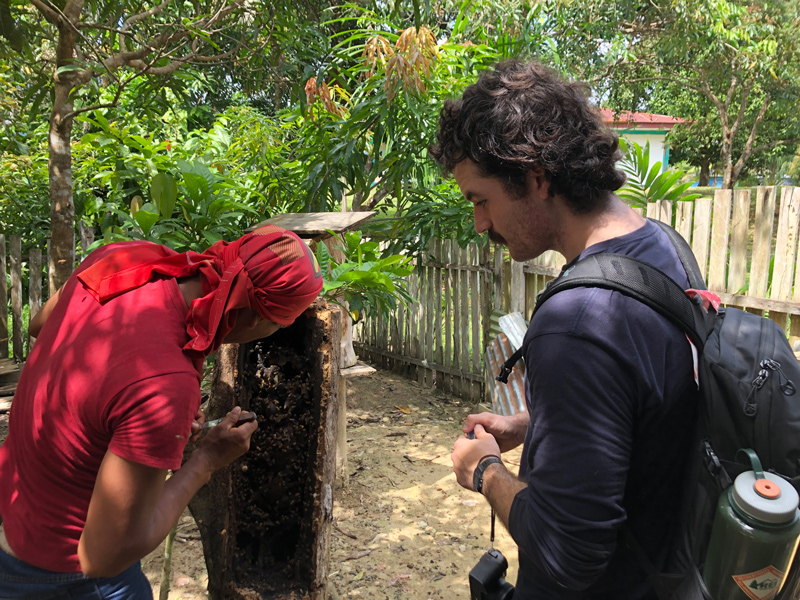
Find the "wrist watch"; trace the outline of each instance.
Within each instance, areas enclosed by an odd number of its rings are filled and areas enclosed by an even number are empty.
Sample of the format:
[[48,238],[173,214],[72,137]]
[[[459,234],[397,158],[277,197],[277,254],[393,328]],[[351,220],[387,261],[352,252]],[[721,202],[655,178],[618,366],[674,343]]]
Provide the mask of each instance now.
[[476,491],[483,494],[483,475],[486,468],[490,465],[496,463],[502,463],[501,458],[495,455],[487,455],[480,459],[473,473],[473,485]]

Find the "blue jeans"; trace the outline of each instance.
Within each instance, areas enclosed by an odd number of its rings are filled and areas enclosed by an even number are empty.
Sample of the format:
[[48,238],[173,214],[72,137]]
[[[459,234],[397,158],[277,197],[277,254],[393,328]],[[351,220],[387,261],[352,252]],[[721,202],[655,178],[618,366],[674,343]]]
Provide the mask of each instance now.
[[19,560],[0,550],[0,600],[22,599],[39,600],[152,600],[152,589],[138,562],[115,577],[107,578],[88,578],[80,573],[59,573],[39,568]]

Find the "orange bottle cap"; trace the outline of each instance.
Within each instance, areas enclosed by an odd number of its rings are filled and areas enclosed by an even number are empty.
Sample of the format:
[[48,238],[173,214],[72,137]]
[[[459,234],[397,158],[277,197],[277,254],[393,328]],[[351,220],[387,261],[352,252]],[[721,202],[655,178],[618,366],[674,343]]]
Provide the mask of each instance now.
[[757,479],[754,484],[754,490],[761,496],[765,498],[773,499],[780,497],[781,493],[779,485],[774,482],[767,479]]

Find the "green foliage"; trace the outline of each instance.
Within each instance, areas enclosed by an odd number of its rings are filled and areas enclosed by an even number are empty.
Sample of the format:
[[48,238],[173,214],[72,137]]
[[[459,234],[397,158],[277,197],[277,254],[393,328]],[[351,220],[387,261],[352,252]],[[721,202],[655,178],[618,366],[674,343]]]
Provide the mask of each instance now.
[[661,173],[662,165],[660,161],[650,166],[649,154],[650,150],[648,141],[644,148],[635,142],[629,142],[621,138],[619,144],[625,156],[618,166],[627,174],[626,184],[616,194],[633,206],[646,207],[647,203],[659,200],[683,200],[688,201],[697,198],[699,194],[684,194],[691,185],[692,181],[681,183],[684,174],[683,170],[671,168]]
[[[374,310],[386,316],[397,307],[397,302],[407,303],[413,300],[407,291],[404,279],[413,271],[410,257],[399,255],[381,256],[378,241],[364,241],[359,231],[345,233],[341,238],[337,238],[341,243],[334,247],[342,251],[344,258],[341,262],[334,259],[325,244],[319,243],[317,247],[317,256],[324,278],[323,297],[338,303],[341,297],[348,303],[352,319],[357,322],[364,314]],[[335,236],[335,232],[328,230],[330,234]]]

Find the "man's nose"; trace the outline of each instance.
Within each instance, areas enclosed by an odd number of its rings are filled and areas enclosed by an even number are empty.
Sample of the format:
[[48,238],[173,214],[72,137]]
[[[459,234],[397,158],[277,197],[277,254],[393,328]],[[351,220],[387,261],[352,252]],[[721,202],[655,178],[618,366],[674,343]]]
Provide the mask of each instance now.
[[481,234],[491,229],[492,224],[490,219],[486,213],[483,209],[479,207],[474,207],[474,226],[477,233]]

